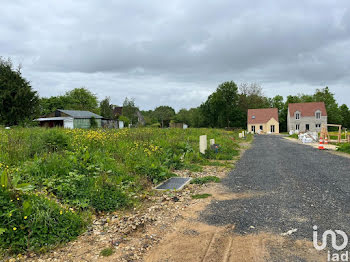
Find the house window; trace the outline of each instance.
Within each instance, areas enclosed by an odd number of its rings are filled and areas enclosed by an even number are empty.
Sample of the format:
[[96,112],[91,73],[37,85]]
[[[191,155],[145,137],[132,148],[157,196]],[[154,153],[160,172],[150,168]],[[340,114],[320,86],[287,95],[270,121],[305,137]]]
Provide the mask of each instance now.
[[255,115],[254,116],[253,114],[252,119],[255,119]]
[[321,124],[316,124],[316,128],[321,128]]
[[316,112],[316,119],[320,119],[321,117],[321,112]]
[[296,130],[300,130],[300,124],[296,124]]
[[296,113],[295,117],[296,119],[300,119],[300,113]]
[[253,126],[255,125],[251,126],[251,131],[255,133],[255,126]]
[[264,126],[260,125],[260,130],[263,131],[263,127]]
[[275,125],[271,125],[270,127],[270,131],[271,133],[275,133]]

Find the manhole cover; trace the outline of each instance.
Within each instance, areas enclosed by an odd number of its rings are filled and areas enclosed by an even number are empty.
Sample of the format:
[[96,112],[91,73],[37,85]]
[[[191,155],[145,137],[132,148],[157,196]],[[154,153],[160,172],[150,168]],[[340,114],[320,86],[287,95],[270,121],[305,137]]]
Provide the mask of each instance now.
[[173,177],[169,179],[157,186],[155,189],[160,190],[181,190],[191,179],[192,178],[184,177]]

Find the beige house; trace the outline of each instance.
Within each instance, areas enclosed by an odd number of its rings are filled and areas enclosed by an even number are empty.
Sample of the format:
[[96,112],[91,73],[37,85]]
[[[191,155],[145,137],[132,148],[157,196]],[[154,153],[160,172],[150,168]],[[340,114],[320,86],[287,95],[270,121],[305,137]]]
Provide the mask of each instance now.
[[266,108],[262,109],[248,109],[247,124],[247,131],[253,133],[268,133],[266,134],[275,133],[279,133],[279,128],[278,109],[276,108]]

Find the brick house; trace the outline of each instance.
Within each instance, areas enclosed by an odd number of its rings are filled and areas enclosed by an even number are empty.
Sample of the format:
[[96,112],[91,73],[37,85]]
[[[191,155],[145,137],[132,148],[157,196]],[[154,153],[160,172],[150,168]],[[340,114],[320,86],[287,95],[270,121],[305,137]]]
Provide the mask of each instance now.
[[287,124],[287,128],[288,132],[293,131],[305,132],[308,131],[317,132],[321,131],[321,126],[327,124],[327,113],[326,108],[324,102],[310,102],[306,103],[291,103],[288,105]]
[[248,132],[255,133],[279,133],[279,128],[278,109],[276,108],[266,108],[262,109],[248,109],[247,124],[247,128]]

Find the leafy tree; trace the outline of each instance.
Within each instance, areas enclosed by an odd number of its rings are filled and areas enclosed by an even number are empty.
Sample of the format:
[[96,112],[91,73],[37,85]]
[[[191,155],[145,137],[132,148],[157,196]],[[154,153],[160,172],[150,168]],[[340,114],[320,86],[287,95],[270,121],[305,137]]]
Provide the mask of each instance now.
[[191,120],[190,119],[191,116],[190,115],[189,110],[182,108],[184,109],[180,109],[178,113],[176,114],[175,118],[175,122],[177,122],[189,124]]
[[151,125],[157,123],[158,123],[158,121],[154,115],[154,111],[152,110],[149,110],[145,111],[141,111],[141,113],[143,116],[145,120],[146,124],[147,125]]
[[104,118],[112,119],[114,118],[113,111],[113,105],[110,104],[110,99],[111,98],[107,97],[101,101],[100,104],[100,110],[101,116],[106,117]]
[[284,98],[282,96],[278,95],[277,95],[271,99],[270,100],[270,104],[272,108],[278,108],[279,116],[280,131],[286,131],[287,129],[287,111],[284,111],[285,103],[283,102]]
[[168,106],[158,106],[154,111],[154,115],[161,124],[162,128],[164,127],[164,122],[170,122],[170,120],[174,118],[175,114],[175,110],[172,107]]
[[40,106],[40,114],[42,115],[46,115],[51,113],[58,109],[69,109],[66,107],[69,107],[69,99],[65,96],[53,96],[49,98],[40,98],[39,102]]
[[130,121],[132,125],[134,125],[138,122],[137,111],[139,110],[138,107],[135,106],[135,101],[132,97],[132,99],[129,99],[126,97],[123,103],[123,115],[127,117]]
[[85,88],[76,88],[72,90],[67,92],[62,96],[53,96],[49,98],[40,98],[40,109],[41,115],[45,115],[50,113],[58,109],[75,110],[82,110],[91,111],[96,113],[100,113],[98,109],[98,101],[96,95],[95,95]]
[[186,109],[182,109],[176,114],[175,119],[176,122],[182,122],[187,124],[188,126],[193,127],[205,127],[204,121],[204,117],[200,108],[192,108],[188,110]]
[[36,91],[33,91],[28,81],[21,76],[20,68],[14,71],[12,62],[10,60],[6,61],[0,57],[0,123],[7,125],[16,125],[32,119],[38,115],[39,111],[39,98]]
[[98,107],[98,101],[96,95],[91,92],[85,88],[83,87],[81,88],[76,88],[72,90],[67,92],[65,95],[67,99],[68,104],[67,104],[65,109],[80,110],[84,110],[96,112]]
[[215,92],[209,96],[206,102],[201,105],[201,109],[203,113],[204,117],[204,122],[207,126],[218,127],[225,127],[236,126],[240,125],[241,112],[238,106],[239,101],[238,88],[234,81],[228,81],[230,82],[225,82],[219,85]]
[[206,127],[205,123],[205,119],[202,110],[199,108],[192,108],[188,111],[190,115],[190,119],[189,126],[194,127]]
[[330,92],[328,87],[323,88],[325,89],[316,89],[316,91],[314,95],[314,100],[318,102],[324,102],[326,107],[328,118],[328,123],[337,124],[341,124],[342,120],[341,113],[337,103],[334,97],[334,94]]
[[119,121],[123,121],[124,125],[124,127],[129,127],[130,122],[129,118],[123,115],[118,118]]
[[252,84],[244,83],[240,85],[239,90],[240,94],[239,95],[239,99],[238,106],[240,109],[240,114],[238,115],[240,118],[238,127],[243,127],[243,128],[247,126],[247,113],[248,109],[265,108],[271,107],[270,106],[270,102],[268,98],[264,96],[262,89],[262,87],[256,83],[250,83]]
[[340,106],[340,113],[342,117],[342,123],[341,123],[343,127],[350,128],[350,111],[347,105],[344,104]]

